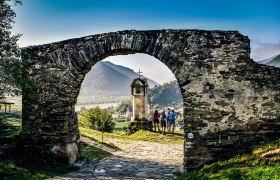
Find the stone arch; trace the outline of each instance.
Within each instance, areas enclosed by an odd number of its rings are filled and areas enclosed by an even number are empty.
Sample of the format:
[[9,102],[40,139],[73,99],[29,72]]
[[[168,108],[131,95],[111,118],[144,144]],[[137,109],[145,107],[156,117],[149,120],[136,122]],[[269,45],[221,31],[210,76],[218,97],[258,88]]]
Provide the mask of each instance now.
[[[278,131],[280,118],[280,97],[279,90],[280,69],[257,64],[250,59],[250,40],[236,31],[173,30],[163,30],[141,31],[129,30],[82,37],[44,45],[28,47],[22,50],[22,57],[25,64],[25,75],[34,82],[34,87],[23,90],[23,126],[21,135],[44,155],[51,157],[59,157],[73,163],[78,156],[79,133],[77,127],[77,120],[74,110],[81,83],[85,75],[95,63],[109,56],[139,53],[144,53],[155,57],[167,66],[174,74],[179,84],[182,94],[184,104],[185,138],[185,153],[184,166],[189,169],[196,169],[207,163],[218,159],[216,155],[230,150],[243,149],[267,139],[279,137]],[[193,138],[188,137],[189,132],[193,134]]]

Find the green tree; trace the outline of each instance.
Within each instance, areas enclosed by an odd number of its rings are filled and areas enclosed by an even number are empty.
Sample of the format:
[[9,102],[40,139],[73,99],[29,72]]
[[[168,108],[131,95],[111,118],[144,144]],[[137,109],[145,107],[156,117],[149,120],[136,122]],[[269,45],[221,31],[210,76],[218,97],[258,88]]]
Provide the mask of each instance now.
[[124,113],[128,110],[126,109],[132,106],[131,101],[132,100],[127,100],[123,101],[116,106],[116,111],[120,113]]
[[178,84],[177,81],[172,81],[168,83],[164,83],[163,85],[159,85],[149,90],[148,99],[150,104],[153,105],[165,106],[177,104],[181,104],[183,99],[182,100],[182,95]]
[[106,110],[98,108],[100,107],[94,107],[96,108],[85,109],[80,112],[79,119],[79,125],[83,127],[87,127],[95,130],[108,132],[112,132],[115,126],[115,124],[112,120],[110,113]]
[[21,91],[21,87],[24,81],[21,77],[22,71],[22,64],[20,58],[20,51],[17,42],[20,36],[19,34],[14,35],[13,36],[11,32],[12,28],[12,24],[14,23],[14,19],[16,15],[14,11],[13,11],[11,7],[22,3],[21,0],[0,0],[0,97],[4,97],[7,94],[19,94]]

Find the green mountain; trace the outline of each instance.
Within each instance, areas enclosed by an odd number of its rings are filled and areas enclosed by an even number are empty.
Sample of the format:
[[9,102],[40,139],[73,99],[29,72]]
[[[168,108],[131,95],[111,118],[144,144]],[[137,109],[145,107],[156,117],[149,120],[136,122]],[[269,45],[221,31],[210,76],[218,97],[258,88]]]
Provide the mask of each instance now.
[[[117,65],[107,61],[100,61],[92,67],[92,69],[87,73],[83,82],[81,86],[80,95],[83,96],[127,96],[131,95],[131,84],[134,78],[138,77],[138,74],[133,71],[133,70],[123,66]],[[147,78],[149,86],[152,87],[159,84],[152,80]]]
[[176,80],[168,83],[164,83],[163,85],[159,85],[149,90],[148,98],[149,102],[151,105],[155,105],[157,104],[162,106],[179,104],[183,103],[182,100],[183,100],[179,86]]

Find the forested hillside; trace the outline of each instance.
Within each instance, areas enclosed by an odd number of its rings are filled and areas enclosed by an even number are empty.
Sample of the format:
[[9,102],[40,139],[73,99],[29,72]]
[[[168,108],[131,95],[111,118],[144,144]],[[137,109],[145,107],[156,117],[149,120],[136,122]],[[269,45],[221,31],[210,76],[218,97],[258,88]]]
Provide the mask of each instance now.
[[179,88],[179,86],[176,80],[168,83],[164,83],[163,85],[159,85],[151,89],[150,89],[148,97],[149,103],[151,105],[155,105],[157,104],[162,106],[169,105],[173,105],[182,103],[182,97],[181,92]]

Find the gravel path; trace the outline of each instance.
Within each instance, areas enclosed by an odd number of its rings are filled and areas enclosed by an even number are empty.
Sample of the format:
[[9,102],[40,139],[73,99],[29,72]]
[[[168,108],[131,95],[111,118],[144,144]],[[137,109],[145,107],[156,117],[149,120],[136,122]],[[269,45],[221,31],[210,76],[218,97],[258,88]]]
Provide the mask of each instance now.
[[183,164],[183,145],[179,145],[163,144],[149,142],[141,141],[140,142],[136,142],[132,144],[130,144],[122,151],[118,151],[114,154],[130,158],[133,158],[143,160],[160,163],[162,164],[179,166]]
[[[183,145],[179,145],[163,144],[148,142],[140,141],[141,142],[133,141],[129,141],[123,149],[118,151],[106,149],[115,155],[104,159],[98,162],[97,161],[93,161],[81,167],[80,171],[77,171],[53,178],[53,180],[62,180],[60,179],[68,180],[73,179],[77,180],[88,179],[131,179],[135,180],[150,179],[158,179],[162,180],[169,179],[174,179],[177,177],[172,173],[177,172],[182,168],[183,160]],[[89,143],[90,140],[86,138],[82,138],[82,141]]]

